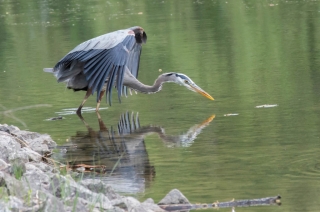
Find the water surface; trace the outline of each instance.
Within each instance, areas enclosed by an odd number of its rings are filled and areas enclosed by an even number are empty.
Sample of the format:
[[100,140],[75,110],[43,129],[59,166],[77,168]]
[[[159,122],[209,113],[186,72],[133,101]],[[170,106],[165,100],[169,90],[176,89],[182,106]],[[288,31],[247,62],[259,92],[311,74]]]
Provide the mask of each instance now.
[[[283,198],[281,207],[241,208],[236,211],[319,211],[319,184],[320,170],[319,161],[320,95],[319,91],[320,7],[319,1],[222,1],[216,0],[184,1],[121,1],[83,0],[77,1],[41,0],[25,1],[3,0],[0,4],[0,123],[14,124],[23,129],[49,134],[61,145],[65,145],[80,132],[88,133],[88,128],[76,115],[64,113],[78,107],[84,95],[83,92],[72,92],[57,82],[50,74],[42,72],[43,67],[53,67],[57,61],[78,44],[93,37],[119,29],[139,25],[146,30],[149,40],[143,48],[140,65],[139,80],[151,85],[161,69],[165,72],[180,72],[188,75],[195,82],[214,97],[216,101],[210,101],[175,84],[166,84],[161,92],[154,95],[137,94],[124,99],[120,105],[115,98],[111,107],[103,102],[100,114],[106,127],[116,129],[120,115],[128,111],[139,112],[141,126],[161,126],[166,134],[175,137],[185,134],[189,129],[215,115],[214,119],[203,128],[188,145],[169,145],[155,132],[143,138],[143,152],[148,155],[141,162],[153,168],[143,175],[144,170],[137,169],[137,189],[126,187],[126,182],[119,188],[141,199],[151,197],[158,201],[173,188],[178,188],[193,202],[227,201],[233,198],[238,199],[258,198],[280,194]],[[100,130],[96,113],[89,110],[83,114],[86,123],[96,132]],[[114,183],[125,181],[134,172],[124,171],[123,175],[114,175]],[[91,97],[85,106],[95,108],[95,98]],[[45,121],[49,118],[59,116],[62,112],[64,119],[56,121]],[[255,107],[264,104],[277,105],[276,107]]]

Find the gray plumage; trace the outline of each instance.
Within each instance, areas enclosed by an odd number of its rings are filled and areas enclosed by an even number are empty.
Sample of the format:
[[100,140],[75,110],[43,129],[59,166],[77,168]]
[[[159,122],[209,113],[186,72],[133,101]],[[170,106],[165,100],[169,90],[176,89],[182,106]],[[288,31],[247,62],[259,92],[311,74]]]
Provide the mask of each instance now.
[[134,77],[137,77],[142,43],[145,43],[147,38],[146,34],[141,27],[132,27],[124,30],[120,30],[103,35],[97,37],[84,42],[78,45],[59,61],[52,70],[58,81],[59,82],[67,82],[67,87],[76,91],[79,90],[87,90],[91,87],[91,93],[97,92],[97,102],[105,85],[107,94],[109,97],[109,104],[111,104],[111,92],[114,84],[117,86],[119,101],[123,91],[123,78],[125,67],[129,70]]
[[175,73],[167,73],[160,75],[152,86],[145,85],[137,80],[142,44],[147,42],[147,36],[143,28],[138,26],[109,33],[86,41],[78,45],[65,56],[52,68],[46,68],[43,70],[54,74],[58,82],[66,82],[68,88],[75,90],[73,91],[83,90],[87,91],[84,99],[76,112],[81,115],[81,109],[89,96],[97,92],[97,105],[96,110],[98,111],[103,94],[106,92],[108,102],[111,106],[111,99],[112,89],[115,85],[118,91],[118,98],[121,103],[120,97],[124,93],[126,96],[126,86],[137,91],[145,93],[154,93],[160,91],[164,82],[173,82],[186,87],[191,90],[199,93],[212,100],[214,99],[194,83],[190,78],[183,74]]

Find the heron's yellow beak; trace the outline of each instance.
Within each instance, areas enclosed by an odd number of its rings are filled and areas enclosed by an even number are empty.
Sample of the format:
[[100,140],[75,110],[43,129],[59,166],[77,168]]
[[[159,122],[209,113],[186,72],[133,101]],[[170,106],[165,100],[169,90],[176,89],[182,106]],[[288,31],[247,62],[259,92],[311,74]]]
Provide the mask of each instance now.
[[192,85],[190,85],[193,90],[198,93],[211,100],[214,100],[214,98],[209,94],[203,90],[198,86],[194,84]]

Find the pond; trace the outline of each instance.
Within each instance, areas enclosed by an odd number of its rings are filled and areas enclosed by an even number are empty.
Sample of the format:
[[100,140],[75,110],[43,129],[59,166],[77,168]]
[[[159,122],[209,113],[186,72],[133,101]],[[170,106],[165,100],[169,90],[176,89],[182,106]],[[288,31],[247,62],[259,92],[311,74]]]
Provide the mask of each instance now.
[[[60,146],[55,156],[58,160],[87,163],[106,166],[107,173],[89,174],[84,177],[98,178],[114,185],[115,189],[143,200],[150,197],[158,201],[173,188],[177,188],[193,203],[259,198],[278,195],[282,195],[282,206],[241,208],[235,211],[319,211],[320,180],[320,70],[320,1],[250,0],[233,1],[225,0],[178,0],[174,1],[148,0],[122,1],[106,0],[34,0],[30,1],[0,0],[0,122],[15,125],[22,129],[50,134]],[[74,112],[86,93],[70,91],[63,83],[57,83],[55,77],[42,71],[44,67],[52,67],[65,55],[77,45],[101,34],[138,25],[144,27],[148,40],[142,51],[139,72],[139,80],[146,84],[152,84],[159,74],[167,72],[177,72],[186,74],[198,85],[214,97],[214,102],[175,84],[164,84],[162,91],[153,95],[135,94],[118,102],[115,94],[111,108],[103,99],[99,113],[101,121],[95,111],[95,96],[90,97],[86,104],[82,121]],[[118,135],[118,123],[121,119],[133,124]],[[62,115],[62,120],[50,121],[46,119]]]

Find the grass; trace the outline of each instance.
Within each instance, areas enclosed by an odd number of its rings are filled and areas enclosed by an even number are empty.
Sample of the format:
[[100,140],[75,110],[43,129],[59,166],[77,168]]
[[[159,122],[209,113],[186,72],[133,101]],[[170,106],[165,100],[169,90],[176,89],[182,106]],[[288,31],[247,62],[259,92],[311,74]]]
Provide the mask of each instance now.
[[10,200],[9,199],[8,191],[6,187],[0,187],[0,199],[6,202]]
[[17,180],[20,180],[23,175],[24,169],[22,165],[13,164],[12,167],[13,174]]

